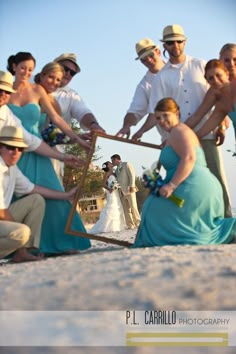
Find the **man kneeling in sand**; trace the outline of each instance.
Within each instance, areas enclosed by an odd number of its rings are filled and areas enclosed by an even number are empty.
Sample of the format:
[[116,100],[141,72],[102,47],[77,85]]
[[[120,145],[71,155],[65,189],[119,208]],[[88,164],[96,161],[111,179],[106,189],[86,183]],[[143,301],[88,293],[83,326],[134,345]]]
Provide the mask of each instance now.
[[[53,199],[71,200],[76,192],[77,188],[73,188],[70,192],[64,192],[53,190],[33,184],[28,178],[23,175],[16,165],[24,150],[28,145],[24,142],[22,129],[12,126],[4,126],[0,132],[0,259],[14,252],[15,252],[11,261],[15,262],[34,261],[42,259],[42,255],[33,255],[26,249],[35,249],[39,248],[41,227],[45,209],[45,201],[43,197]],[[13,194],[24,197],[16,201],[11,204]]]

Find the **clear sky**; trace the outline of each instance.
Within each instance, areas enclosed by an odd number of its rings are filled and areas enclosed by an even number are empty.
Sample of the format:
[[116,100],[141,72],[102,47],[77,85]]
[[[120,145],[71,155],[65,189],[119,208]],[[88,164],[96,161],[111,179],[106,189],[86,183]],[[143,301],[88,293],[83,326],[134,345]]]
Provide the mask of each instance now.
[[[0,44],[1,48],[0,63],[0,70],[6,70],[7,57],[20,51],[28,51],[32,53],[37,61],[35,73],[39,72],[44,65],[64,52],[76,52],[82,71],[71,81],[71,87],[79,92],[108,134],[115,134],[121,128],[124,116],[133,96],[136,86],[146,72],[145,67],[138,61],[133,60],[136,56],[135,43],[141,39],[147,37],[151,38],[162,47],[160,40],[163,28],[167,25],[176,23],[182,25],[188,39],[186,47],[186,54],[207,60],[218,57],[220,48],[227,42],[236,42],[236,28],[235,24],[236,0],[170,0],[166,1],[152,0],[121,0],[117,1],[107,0],[0,0]],[[119,145],[120,152],[116,150],[117,146],[111,141],[102,158],[101,163],[109,158],[112,153],[121,153],[123,160],[131,159],[138,171],[141,165],[149,166],[153,161],[153,154],[148,150],[140,152],[132,146],[127,144]],[[235,146],[232,126],[227,133],[227,138],[222,148],[225,165],[233,206],[236,206],[235,175],[236,160],[226,149],[234,150]],[[159,144],[160,140],[155,128],[143,136],[143,141]]]

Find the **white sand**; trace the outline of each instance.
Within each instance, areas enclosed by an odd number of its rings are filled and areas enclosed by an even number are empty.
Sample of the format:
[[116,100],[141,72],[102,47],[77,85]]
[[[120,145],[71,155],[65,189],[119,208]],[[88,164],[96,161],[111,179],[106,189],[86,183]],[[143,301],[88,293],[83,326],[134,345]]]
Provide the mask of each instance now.
[[[110,311],[131,309],[138,310],[218,310],[236,310],[235,286],[236,282],[236,244],[213,246],[171,246],[137,249],[129,249],[93,241],[93,248],[78,255],[49,258],[43,261],[17,264],[9,264],[1,263],[0,270],[0,310],[32,310],[65,311],[100,310]],[[160,350],[153,348],[117,348],[96,348],[96,352],[105,354],[112,353],[183,353],[178,349],[164,348]],[[204,351],[189,348],[187,353],[235,353],[235,348],[204,348]],[[17,354],[64,353],[61,348],[48,348],[43,351],[37,348],[31,350],[17,351]],[[134,230],[121,233],[115,236],[133,242],[135,234]],[[81,348],[70,348],[66,353],[90,353],[94,352]],[[5,348],[4,354],[16,353],[9,348]],[[30,336],[37,335],[29,332]]]

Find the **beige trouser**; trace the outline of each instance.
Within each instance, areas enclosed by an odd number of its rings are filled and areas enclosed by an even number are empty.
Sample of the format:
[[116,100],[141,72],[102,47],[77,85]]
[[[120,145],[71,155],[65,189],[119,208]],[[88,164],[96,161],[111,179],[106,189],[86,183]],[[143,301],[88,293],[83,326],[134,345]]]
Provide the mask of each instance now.
[[215,145],[215,140],[207,140],[202,139],[201,142],[205,155],[208,168],[216,177],[219,181],[222,187],[223,191],[223,195],[225,211],[225,217],[232,217],[232,214],[230,202],[228,189],[226,177],[224,169],[223,160],[221,150],[221,148]]
[[136,193],[132,193],[125,195],[120,192],[120,197],[123,208],[127,226],[129,228],[138,227],[140,223],[140,215],[138,211],[136,197]]
[[34,194],[18,200],[10,205],[9,211],[16,222],[0,220],[0,258],[3,258],[9,254],[22,247],[39,248],[41,228],[43,218],[45,210],[45,201],[43,197],[37,194]]

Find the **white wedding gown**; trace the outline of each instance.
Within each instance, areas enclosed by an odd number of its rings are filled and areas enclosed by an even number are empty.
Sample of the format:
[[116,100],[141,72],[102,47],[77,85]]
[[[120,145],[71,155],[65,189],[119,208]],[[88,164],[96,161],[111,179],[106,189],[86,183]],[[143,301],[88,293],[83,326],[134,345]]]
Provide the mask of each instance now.
[[[99,219],[93,227],[88,232],[92,234],[96,234],[110,232],[116,232],[125,230],[127,227],[124,214],[122,205],[120,199],[118,190],[113,190],[111,194],[108,190],[107,192],[107,201],[105,206],[101,211]],[[109,175],[107,182],[108,187],[112,187],[111,186],[116,180],[115,175]]]

